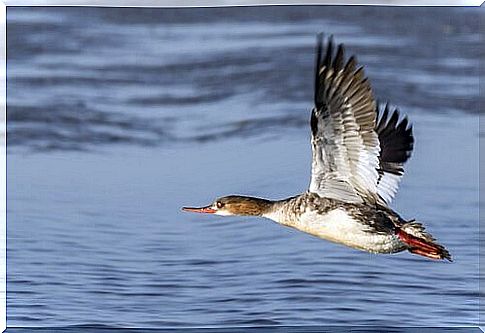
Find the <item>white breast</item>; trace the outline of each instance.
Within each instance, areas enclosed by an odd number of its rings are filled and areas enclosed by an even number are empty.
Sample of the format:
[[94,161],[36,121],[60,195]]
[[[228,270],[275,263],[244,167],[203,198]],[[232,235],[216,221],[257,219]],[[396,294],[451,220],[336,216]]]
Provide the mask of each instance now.
[[277,221],[283,224],[324,239],[334,242],[343,244],[353,248],[371,252],[382,253],[390,253],[402,250],[402,244],[395,235],[381,234],[372,232],[367,225],[355,219],[344,210],[339,208],[330,211],[325,214],[319,214],[314,211],[307,211],[303,213],[298,221]]

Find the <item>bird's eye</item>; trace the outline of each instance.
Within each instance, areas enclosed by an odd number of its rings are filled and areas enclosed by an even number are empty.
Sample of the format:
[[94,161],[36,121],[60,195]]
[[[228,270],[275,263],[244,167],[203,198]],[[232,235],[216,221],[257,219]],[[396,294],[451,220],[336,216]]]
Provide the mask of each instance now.
[[217,201],[216,203],[216,207],[219,209],[223,207],[224,205],[225,204],[220,201]]

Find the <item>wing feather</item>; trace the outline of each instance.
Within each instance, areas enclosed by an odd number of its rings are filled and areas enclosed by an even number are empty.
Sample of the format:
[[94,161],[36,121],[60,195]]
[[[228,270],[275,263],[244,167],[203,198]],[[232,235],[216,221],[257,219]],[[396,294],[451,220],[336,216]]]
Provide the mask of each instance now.
[[356,58],[352,56],[345,63],[345,50],[341,43],[334,52],[333,37],[329,38],[325,55],[323,55],[323,36],[319,33],[316,54],[315,85],[314,108],[311,115],[312,143],[313,160],[312,165],[312,173],[309,191],[314,192],[322,196],[350,202],[377,202],[383,204],[389,204],[395,194],[404,171],[403,166],[412,153],[414,139],[411,128],[406,117],[399,121],[399,110],[391,110],[387,104],[378,118],[379,108],[373,96],[372,88],[364,73],[363,67],[358,67]]
[[320,35],[317,50],[315,89],[315,107],[312,112],[311,124],[312,128],[312,147],[313,153],[312,176],[309,190],[323,196],[353,202],[374,201],[378,200],[377,187],[379,161],[378,157],[380,152],[378,137],[374,129],[376,122],[375,103],[370,85],[364,74],[363,67],[355,69],[357,63],[355,57],[351,57],[344,66],[345,53],[343,45],[338,45],[335,57],[332,38],[329,39],[325,57],[322,63],[322,39]]
[[414,139],[412,129],[406,117],[399,121],[399,110],[394,109],[389,119],[389,114],[391,110],[389,104],[386,104],[383,111],[379,113],[379,108],[376,109],[377,114],[380,114],[376,127],[381,149],[379,160],[380,164],[378,172],[379,176],[377,186],[378,195],[388,204],[390,203],[397,191],[399,183],[404,173],[404,164],[410,158],[414,144]]

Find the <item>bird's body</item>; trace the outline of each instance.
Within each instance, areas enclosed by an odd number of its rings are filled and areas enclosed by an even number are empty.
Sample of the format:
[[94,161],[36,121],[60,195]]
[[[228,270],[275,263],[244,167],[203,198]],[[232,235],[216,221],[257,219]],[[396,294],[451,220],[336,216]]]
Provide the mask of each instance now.
[[273,206],[272,212],[262,215],[283,225],[294,228],[320,238],[357,249],[375,253],[394,253],[404,250],[405,246],[395,232],[396,226],[403,224],[402,219],[392,211],[383,207],[373,207],[363,204],[346,203],[333,199],[323,198],[313,193],[305,193]]
[[339,46],[334,56],[332,40],[328,43],[326,55],[322,55],[322,42],[319,38],[315,76],[315,106],[311,113],[312,149],[313,154],[311,179],[309,190],[302,194],[282,200],[275,201],[245,196],[228,196],[220,198],[209,206],[197,208],[183,208],[187,211],[225,215],[259,216],[268,218],[282,225],[287,226],[326,240],[371,253],[394,253],[406,250],[433,259],[451,259],[449,252],[435,241],[422,225],[414,220],[406,221],[390,208],[389,204],[397,190],[399,181],[404,172],[403,165],[409,158],[413,148],[414,139],[406,118],[399,121],[399,112],[386,105],[381,113],[373,97],[370,85],[363,73],[362,67],[356,69],[356,60],[352,56],[345,64],[343,45]]

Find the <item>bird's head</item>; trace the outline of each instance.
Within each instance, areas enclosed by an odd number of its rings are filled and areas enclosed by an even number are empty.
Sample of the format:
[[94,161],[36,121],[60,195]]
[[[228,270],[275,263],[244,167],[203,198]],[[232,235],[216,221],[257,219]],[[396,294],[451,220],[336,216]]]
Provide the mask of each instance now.
[[200,207],[183,207],[182,210],[190,212],[213,214],[225,216],[233,215],[246,216],[261,216],[268,210],[271,205],[271,201],[263,199],[251,197],[232,195],[230,196],[220,197],[208,206]]

